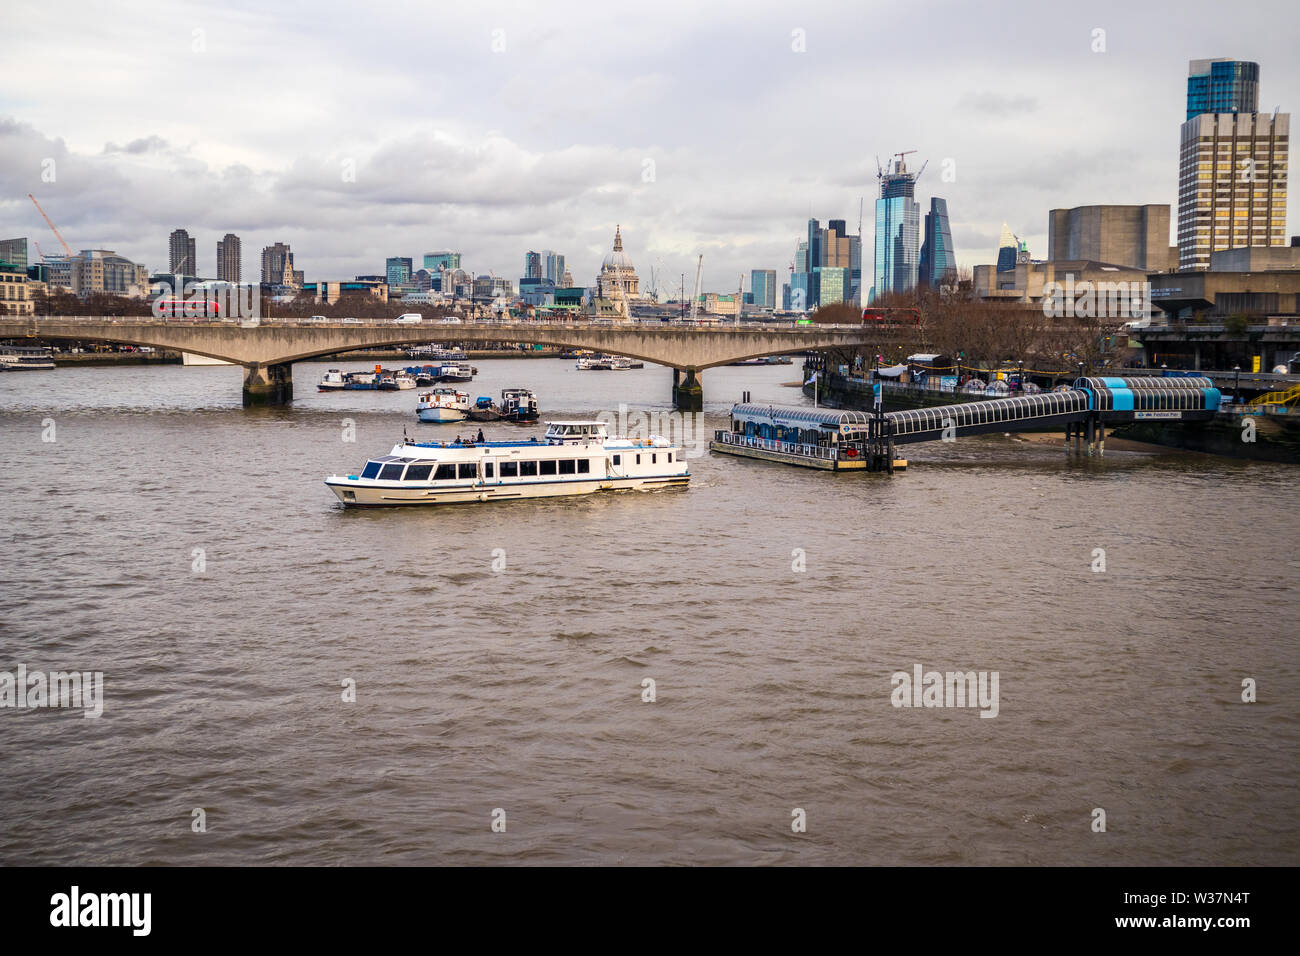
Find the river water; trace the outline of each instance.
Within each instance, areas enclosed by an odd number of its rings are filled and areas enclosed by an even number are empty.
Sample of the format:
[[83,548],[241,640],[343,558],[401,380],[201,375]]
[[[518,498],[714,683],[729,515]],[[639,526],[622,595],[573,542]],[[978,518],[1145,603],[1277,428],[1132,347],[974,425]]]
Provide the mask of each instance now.
[[[416,423],[415,392],[316,394],[326,363],[298,363],[292,408],[243,410],[238,368],[75,368],[0,376],[0,434],[7,517],[0,540],[0,671],[102,671],[103,715],[93,720],[72,709],[0,708],[0,864],[390,863],[1295,864],[1300,861],[1296,507],[1300,471],[1292,467],[1109,445],[1104,461],[1069,460],[1058,445],[995,436],[910,448],[906,475],[829,474],[704,453],[692,459],[689,490],[407,510],[342,511],[322,483],[411,434],[447,436],[468,428]],[[519,384],[537,390],[545,419],[642,410],[663,430],[670,401],[669,371],[577,372],[563,360],[479,360],[472,396]],[[997,672],[996,718],[971,707],[895,707],[893,673]],[[802,404],[797,366],[708,370],[704,436],[747,389],[756,401]],[[486,424],[488,438],[532,433],[517,426]],[[1241,701],[1246,679],[1256,682],[1257,703]]]

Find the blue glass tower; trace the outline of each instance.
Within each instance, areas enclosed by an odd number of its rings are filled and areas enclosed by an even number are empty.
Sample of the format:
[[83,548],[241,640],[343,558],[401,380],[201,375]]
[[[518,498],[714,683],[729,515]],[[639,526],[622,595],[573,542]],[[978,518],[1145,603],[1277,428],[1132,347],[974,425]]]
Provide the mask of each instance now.
[[916,286],[918,272],[920,218],[919,206],[914,199],[915,174],[907,172],[904,159],[895,160],[893,172],[880,172],[880,195],[875,204],[875,279],[872,294],[873,301],[891,292],[908,291]]
[[1210,60],[1190,60],[1187,87],[1187,116],[1188,120],[1203,113],[1258,112],[1259,65],[1254,62],[1221,58]]
[[921,248],[918,275],[918,284],[934,288],[955,282],[957,269],[950,228],[946,200],[932,197],[929,210],[924,219],[924,240]]

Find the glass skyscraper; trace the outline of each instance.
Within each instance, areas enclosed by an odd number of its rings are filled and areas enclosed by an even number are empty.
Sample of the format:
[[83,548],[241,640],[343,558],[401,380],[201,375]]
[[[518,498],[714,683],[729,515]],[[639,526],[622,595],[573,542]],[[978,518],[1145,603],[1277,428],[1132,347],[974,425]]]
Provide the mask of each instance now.
[[387,285],[391,288],[411,285],[412,280],[413,260],[409,257],[388,257],[385,265]]
[[880,173],[880,195],[875,204],[875,279],[872,294],[873,301],[889,293],[906,291],[915,287],[918,273],[920,218],[919,204],[914,200],[915,175],[906,170],[905,160],[900,158],[895,161],[892,171]]
[[1259,67],[1251,62],[1222,59],[1189,62],[1187,118],[1180,127],[1179,195],[1177,236],[1180,270],[1208,269],[1213,252],[1242,247],[1286,245],[1286,186],[1289,161],[1289,113],[1257,113]]
[[775,309],[776,279],[776,270],[751,270],[751,280],[752,300],[754,305],[761,309]]
[[432,273],[436,273],[443,269],[450,270],[456,270],[461,268],[461,253],[445,250],[441,251],[426,253],[423,258],[423,267]]
[[1258,105],[1259,65],[1254,62],[1221,58],[1189,61],[1186,120],[1204,113],[1220,114],[1224,113],[1257,112]]
[[932,288],[955,283],[957,269],[950,228],[946,200],[932,197],[924,222],[924,240],[921,248],[918,275],[918,283]]

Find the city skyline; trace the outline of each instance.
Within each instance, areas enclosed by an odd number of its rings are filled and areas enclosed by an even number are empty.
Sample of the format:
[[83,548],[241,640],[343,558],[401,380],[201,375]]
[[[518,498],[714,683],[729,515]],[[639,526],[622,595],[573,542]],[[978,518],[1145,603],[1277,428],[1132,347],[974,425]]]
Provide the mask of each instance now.
[[[216,93],[200,93],[192,111],[121,116],[88,81],[104,54],[97,25],[60,25],[61,44],[96,51],[52,88],[22,58],[52,28],[37,17],[18,17],[15,83],[0,96],[0,139],[7,156],[0,213],[5,235],[40,237],[46,230],[24,195],[36,193],[75,249],[110,248],[157,271],[168,265],[157,238],[181,222],[198,241],[201,273],[215,272],[214,243],[232,231],[252,250],[285,241],[309,278],[334,279],[378,271],[386,258],[448,247],[461,251],[471,270],[513,277],[527,249],[564,249],[576,285],[593,283],[613,224],[621,221],[634,259],[662,273],[661,292],[705,254],[705,288],[729,289],[740,272],[774,267],[782,284],[801,225],[809,218],[855,220],[858,200],[875,195],[875,159],[905,148],[930,165],[917,186],[918,200],[946,199],[959,268],[994,261],[1003,219],[1041,257],[1047,210],[1090,204],[1177,204],[1177,167],[1170,154],[1185,107],[1188,60],[1223,56],[1260,63],[1261,109],[1290,111],[1300,99],[1300,80],[1284,36],[1263,35],[1229,17],[1208,37],[1202,27],[1103,3],[1084,15],[1052,11],[1035,28],[1055,39],[1045,51],[1023,32],[995,29],[989,16],[951,7],[940,23],[927,9],[889,8],[890,25],[918,41],[902,52],[870,48],[867,12],[758,10],[703,62],[676,63],[699,50],[674,50],[672,31],[639,12],[628,27],[604,15],[571,26],[598,62],[557,71],[537,38],[549,29],[528,12],[501,12],[494,27],[454,14],[441,26],[438,63],[407,63],[343,91],[344,71],[318,63],[354,57],[328,12],[304,27],[321,43],[274,118],[228,113]],[[160,66],[155,38],[130,34],[143,8],[107,25],[130,90],[180,71],[239,71],[238,88],[266,80],[270,66],[256,62],[261,42],[296,25],[284,12],[204,12],[174,27],[177,55]],[[812,164],[806,148],[821,139],[817,99],[840,102],[867,77],[899,75],[898,92],[926,99],[927,113],[876,96]],[[394,128],[383,84],[418,102],[422,85],[492,107],[482,122],[436,107]],[[782,116],[796,92],[813,104],[791,136],[785,120],[737,124],[738,135],[711,139],[718,107]],[[709,110],[690,106],[689,84],[715,83],[714,71],[733,75]],[[649,121],[604,120],[605,104],[630,98]],[[925,44],[945,48],[947,68],[920,73]],[[637,49],[620,48],[618,70],[607,47],[625,31],[638,33]],[[380,37],[364,23],[345,37],[367,51]],[[616,77],[593,102],[586,71]],[[335,107],[346,112],[348,124],[313,124]],[[1299,232],[1288,209],[1287,235]],[[524,95],[533,83],[548,95]],[[54,182],[41,178],[53,160]]]

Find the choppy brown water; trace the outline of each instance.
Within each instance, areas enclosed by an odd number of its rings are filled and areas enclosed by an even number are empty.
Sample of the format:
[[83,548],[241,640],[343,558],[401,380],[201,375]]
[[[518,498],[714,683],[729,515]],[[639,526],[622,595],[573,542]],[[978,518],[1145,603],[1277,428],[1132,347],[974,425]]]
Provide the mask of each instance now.
[[[89,721],[76,712],[0,710],[0,863],[709,863],[1294,864],[1300,861],[1296,502],[1300,471],[1168,452],[1109,451],[1104,462],[1069,462],[1057,447],[998,437],[910,449],[914,470],[895,479],[818,473],[705,454],[693,462],[690,491],[399,511],[341,512],[320,481],[388,448],[413,421],[414,393],[315,395],[321,364],[295,367],[299,401],[287,410],[239,409],[239,371],[226,368],[75,369],[0,376],[6,522],[0,543],[0,668],[103,670],[105,715]],[[480,362],[474,395],[521,383],[538,389],[546,417],[582,417],[628,405],[666,410],[669,372],[576,373],[564,361]],[[924,669],[999,671],[1000,713],[891,707],[891,673]],[[759,401],[801,402],[791,367],[719,369],[705,375],[711,429],[745,388]],[[1259,703],[1239,702],[1245,677],[1258,681]],[[792,809],[807,810],[807,833],[791,833]],[[357,444],[341,442],[343,417],[356,420]],[[1107,833],[1090,831],[1094,807],[1106,809]],[[207,811],[207,833],[190,831],[195,807]],[[356,680],[358,702],[341,701],[342,679]],[[493,809],[506,810],[507,832],[491,832]],[[1093,549],[1106,549],[1107,572],[1092,572]],[[41,442],[43,419],[55,419],[57,441]],[[206,572],[192,573],[193,548],[205,549]],[[657,701],[641,701],[645,677],[656,681]],[[794,549],[804,549],[807,571],[792,571]]]

